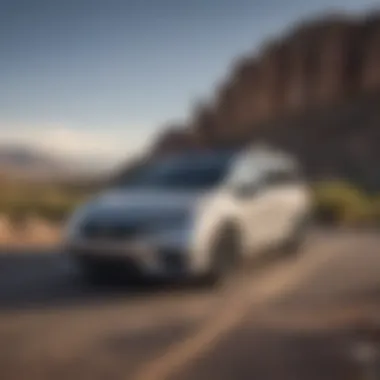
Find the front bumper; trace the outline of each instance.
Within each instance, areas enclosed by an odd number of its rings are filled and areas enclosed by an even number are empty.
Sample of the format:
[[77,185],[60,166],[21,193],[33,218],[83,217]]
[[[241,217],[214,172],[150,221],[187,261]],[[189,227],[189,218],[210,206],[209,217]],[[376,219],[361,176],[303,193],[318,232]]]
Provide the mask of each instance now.
[[191,258],[191,253],[187,248],[176,246],[162,246],[150,244],[142,242],[132,242],[123,244],[117,243],[76,241],[64,244],[63,251],[73,258],[92,260],[108,264],[112,263],[120,266],[120,269],[128,269],[128,273],[134,273],[145,276],[160,277],[187,277],[195,274]]

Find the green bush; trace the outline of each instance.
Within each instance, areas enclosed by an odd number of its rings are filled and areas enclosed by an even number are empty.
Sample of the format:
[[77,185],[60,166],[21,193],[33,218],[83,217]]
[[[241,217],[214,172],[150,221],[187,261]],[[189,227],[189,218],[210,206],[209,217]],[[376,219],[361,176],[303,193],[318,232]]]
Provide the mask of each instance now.
[[380,224],[380,195],[376,195],[378,196],[375,196],[372,203],[374,218],[376,223]]
[[374,223],[376,219],[375,202],[371,197],[360,189],[350,184],[339,182],[329,182],[313,185],[314,193],[315,209],[317,217],[323,222],[342,225],[364,225]]

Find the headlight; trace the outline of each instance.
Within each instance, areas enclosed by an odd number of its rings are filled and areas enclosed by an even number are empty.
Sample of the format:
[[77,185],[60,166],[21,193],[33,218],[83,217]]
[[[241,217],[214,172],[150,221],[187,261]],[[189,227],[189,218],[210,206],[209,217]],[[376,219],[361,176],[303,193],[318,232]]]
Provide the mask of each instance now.
[[78,236],[79,228],[80,225],[83,220],[88,208],[87,206],[83,206],[73,212],[73,213],[67,222],[64,231],[64,237],[67,241],[68,240],[72,239]]

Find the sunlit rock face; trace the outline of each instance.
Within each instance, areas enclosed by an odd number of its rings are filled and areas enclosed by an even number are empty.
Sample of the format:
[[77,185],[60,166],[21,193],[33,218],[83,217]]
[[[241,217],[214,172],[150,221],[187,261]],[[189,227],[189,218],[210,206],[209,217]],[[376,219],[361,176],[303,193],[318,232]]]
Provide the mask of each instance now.
[[226,79],[216,88],[211,100],[198,104],[186,123],[164,127],[148,156],[154,156],[191,149],[197,149],[207,146],[229,146],[264,140],[296,153],[305,163],[306,169],[311,175],[349,177],[360,182],[380,182],[374,179],[368,168],[373,166],[373,160],[380,162],[380,106],[380,14],[373,13],[364,18],[335,15],[302,23],[276,39],[265,43],[256,53],[236,61]]

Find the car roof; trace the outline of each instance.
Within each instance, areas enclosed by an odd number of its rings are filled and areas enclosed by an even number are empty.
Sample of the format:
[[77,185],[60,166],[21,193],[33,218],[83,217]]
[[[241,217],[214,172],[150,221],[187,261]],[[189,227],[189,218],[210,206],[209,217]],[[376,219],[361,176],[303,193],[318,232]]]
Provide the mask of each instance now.
[[174,161],[186,163],[188,162],[192,162],[195,164],[199,163],[200,164],[204,162],[210,162],[215,161],[215,162],[228,160],[234,158],[242,150],[232,149],[209,149],[211,150],[194,151],[190,151],[167,156],[160,160],[164,162],[174,162]]
[[179,164],[183,163],[185,166],[189,163],[196,165],[206,163],[211,163],[226,162],[231,161],[234,165],[238,165],[246,160],[258,169],[258,171],[277,170],[294,170],[300,167],[296,159],[290,154],[278,149],[262,144],[254,144],[245,148],[230,148],[232,149],[217,148],[199,151],[189,151],[181,153],[173,154],[159,160],[163,163],[167,163],[169,164],[175,162]]
[[247,160],[253,164],[264,169],[290,169],[288,170],[297,168],[299,164],[294,156],[282,150],[276,149],[272,147],[263,145],[254,145],[247,148],[239,155],[242,160]]

